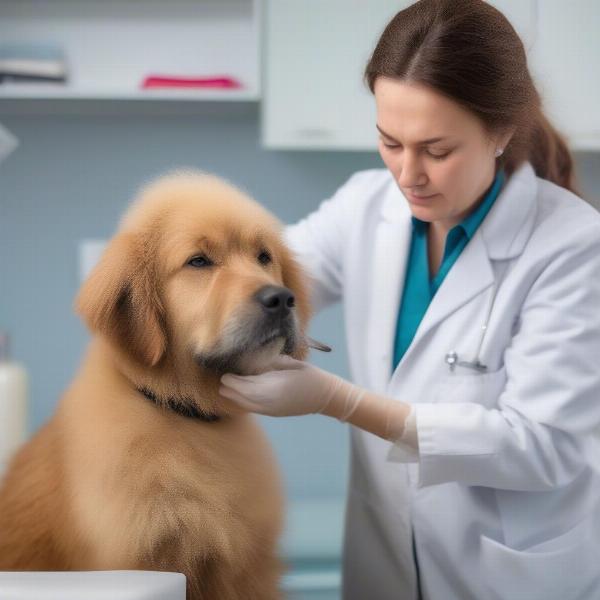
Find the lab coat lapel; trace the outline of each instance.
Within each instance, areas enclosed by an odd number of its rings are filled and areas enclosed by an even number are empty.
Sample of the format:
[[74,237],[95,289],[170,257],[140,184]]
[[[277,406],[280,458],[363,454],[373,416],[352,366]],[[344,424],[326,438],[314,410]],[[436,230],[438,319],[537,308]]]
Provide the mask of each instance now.
[[397,188],[390,191],[384,201],[381,213],[381,219],[376,227],[373,245],[373,260],[369,262],[374,266],[369,281],[369,290],[372,295],[368,313],[367,348],[372,349],[369,355],[369,379],[373,389],[383,391],[391,375],[397,316],[410,247],[412,228],[410,213],[402,196]]
[[411,344],[411,349],[430,330],[466,303],[491,286],[494,282],[494,272],[488,256],[487,250],[479,229],[464,249],[456,262],[448,273],[431,302],[427,310]]
[[[433,328],[462,306],[476,297],[495,283],[494,261],[502,261],[519,256],[531,235],[536,213],[536,197],[538,186],[535,173],[530,163],[524,163],[511,177],[484,221],[477,230],[452,267],[431,302],[419,326],[412,342],[399,365],[400,367],[406,358],[417,346],[420,340]],[[471,325],[465,322],[465,327]]]

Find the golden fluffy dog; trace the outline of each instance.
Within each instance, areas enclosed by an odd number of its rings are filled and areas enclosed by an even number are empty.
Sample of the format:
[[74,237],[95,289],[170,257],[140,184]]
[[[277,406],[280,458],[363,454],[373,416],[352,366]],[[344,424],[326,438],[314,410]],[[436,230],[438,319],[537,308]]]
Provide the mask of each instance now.
[[256,373],[281,352],[303,359],[308,348],[304,333],[309,315],[307,291],[301,271],[282,242],[279,221],[239,190],[214,176],[188,171],[171,174],[145,187],[122,221],[119,229],[79,293],[75,306],[94,335],[78,373],[62,398],[54,415],[14,457],[0,490],[0,570],[92,570],[137,569],[176,571],[187,575],[189,600],[267,599],[279,598],[278,581],[283,569],[276,552],[283,521],[283,495],[278,469],[266,437],[251,416],[237,410],[217,393],[223,372]]

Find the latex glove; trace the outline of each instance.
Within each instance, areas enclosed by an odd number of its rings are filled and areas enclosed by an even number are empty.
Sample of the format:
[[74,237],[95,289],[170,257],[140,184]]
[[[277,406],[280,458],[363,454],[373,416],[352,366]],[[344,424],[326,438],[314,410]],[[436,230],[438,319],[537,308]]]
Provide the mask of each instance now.
[[[232,374],[223,374],[221,381],[223,385],[219,390],[220,394],[236,402],[248,411],[271,416],[295,416],[313,413],[318,413],[323,411],[344,382],[340,377],[326,372],[310,364],[285,355],[280,355],[268,366],[273,369],[258,375],[241,376]],[[348,402],[351,408],[357,401],[358,391],[349,390]]]
[[236,403],[243,409],[256,413],[272,416],[295,416],[314,413],[321,413],[355,425],[389,440],[399,439],[404,431],[405,420],[411,408],[407,403],[374,394],[335,375],[322,370],[308,363],[283,355],[277,358],[270,366],[274,369],[258,375],[241,376],[227,373],[221,377],[220,394]]

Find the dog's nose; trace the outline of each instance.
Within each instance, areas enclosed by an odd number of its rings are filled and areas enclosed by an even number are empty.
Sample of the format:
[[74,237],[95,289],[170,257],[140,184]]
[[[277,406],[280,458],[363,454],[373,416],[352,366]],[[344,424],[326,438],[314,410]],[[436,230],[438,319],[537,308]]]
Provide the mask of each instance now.
[[274,315],[285,316],[290,313],[290,309],[294,307],[295,299],[293,294],[288,288],[277,286],[264,286],[256,292],[255,297],[268,313]]

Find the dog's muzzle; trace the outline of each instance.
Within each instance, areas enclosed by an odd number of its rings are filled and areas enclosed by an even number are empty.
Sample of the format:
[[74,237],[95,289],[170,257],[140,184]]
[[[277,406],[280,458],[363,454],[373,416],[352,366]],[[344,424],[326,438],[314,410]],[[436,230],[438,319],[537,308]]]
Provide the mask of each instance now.
[[225,330],[213,352],[196,354],[196,362],[201,366],[217,372],[225,372],[244,373],[253,362],[260,363],[274,351],[269,345],[279,343],[279,349],[274,353],[292,354],[299,342],[299,336],[297,318],[294,310],[295,300],[293,292],[287,288],[280,286],[268,285],[260,288],[253,295],[248,317],[233,321]]
[[[262,322],[263,335],[258,340],[258,346],[264,346],[278,337],[283,337],[287,340],[295,337],[295,324],[292,318],[292,310],[295,305],[295,299],[293,293],[288,288],[270,285],[259,289],[254,296],[261,308],[264,316]],[[291,352],[294,348],[287,348]]]

